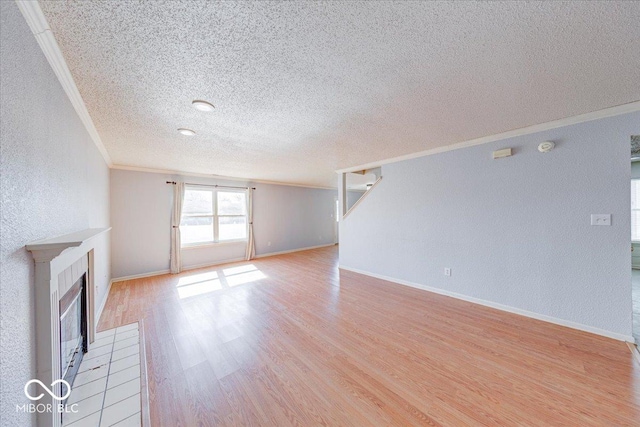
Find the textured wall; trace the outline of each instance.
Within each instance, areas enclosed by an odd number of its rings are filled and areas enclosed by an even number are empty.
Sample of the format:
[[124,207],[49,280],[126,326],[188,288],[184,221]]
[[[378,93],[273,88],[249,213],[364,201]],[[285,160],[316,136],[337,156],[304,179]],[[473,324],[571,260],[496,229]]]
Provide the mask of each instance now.
[[[186,177],[112,169],[111,174],[111,201],[113,278],[169,270],[169,234],[172,199],[172,188],[165,181],[181,179],[185,182],[239,186],[247,185],[241,182],[228,182],[197,177]],[[254,201],[254,229],[257,255],[333,243],[335,230],[335,205],[336,191],[289,186],[255,184]],[[245,243],[235,243],[208,247],[187,249],[182,251],[183,266],[187,267],[233,260],[244,256]]]
[[[35,422],[30,416],[16,412],[15,405],[29,402],[22,393],[25,383],[35,375],[34,344],[34,261],[23,245],[32,240],[51,237],[91,227],[103,227],[109,224],[108,196],[109,192],[108,169],[89,137],[14,2],[2,1],[0,5],[0,74],[1,208],[0,303],[0,375],[1,379],[0,426],[26,426]],[[100,255],[96,252],[96,280],[99,304],[104,296],[110,277],[108,242],[106,237],[100,244]]]
[[[627,336],[631,335],[630,219],[630,186],[629,137],[639,131],[640,113],[632,113],[401,162],[383,166],[383,180],[340,226],[340,265],[448,291]],[[591,213],[612,213],[612,227],[590,226]],[[492,160],[492,150],[513,146],[514,157]],[[556,140],[557,148],[550,153],[540,154],[535,147],[544,140]],[[444,267],[452,268],[452,277],[443,276]]]

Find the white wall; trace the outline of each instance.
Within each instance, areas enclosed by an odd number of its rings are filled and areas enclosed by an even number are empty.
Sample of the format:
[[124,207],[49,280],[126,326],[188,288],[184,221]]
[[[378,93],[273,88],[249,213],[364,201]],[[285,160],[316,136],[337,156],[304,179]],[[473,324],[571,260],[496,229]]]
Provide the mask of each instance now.
[[[382,166],[383,180],[340,225],[340,265],[518,309],[622,338],[631,336],[632,322],[630,252],[630,135],[640,131],[640,113],[637,112]],[[591,213],[612,213],[612,227],[590,226]],[[513,146],[514,157],[492,160],[492,150]],[[543,154],[536,151],[537,144],[545,140],[557,141],[556,150]],[[443,276],[444,267],[452,268],[452,277]]]
[[[35,377],[34,294],[34,261],[23,245],[33,240],[56,236],[92,227],[109,226],[109,177],[108,168],[88,135],[14,2],[0,2],[0,97],[1,187],[0,323],[0,365],[1,389],[0,426],[25,426],[34,424],[35,420],[30,416],[16,411],[16,404],[32,403],[24,397],[23,388],[26,382]],[[95,275],[99,305],[104,297],[110,278],[109,242],[106,236],[96,250]]]
[[[246,186],[246,182],[216,180],[199,177],[180,176],[112,169],[111,174],[111,201],[113,278],[169,271],[169,237],[172,201],[172,187],[165,182],[179,180],[192,183]],[[290,186],[258,184],[254,192],[254,231],[257,256],[333,243],[335,232],[335,203],[336,191]],[[243,258],[245,251],[245,243],[227,243],[201,248],[190,248],[182,251],[183,264],[185,268],[222,262]]]

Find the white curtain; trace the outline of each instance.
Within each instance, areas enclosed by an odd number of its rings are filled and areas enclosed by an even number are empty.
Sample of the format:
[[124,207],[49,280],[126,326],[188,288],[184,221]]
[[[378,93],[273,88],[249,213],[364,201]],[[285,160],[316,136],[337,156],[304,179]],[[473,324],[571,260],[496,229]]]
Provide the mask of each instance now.
[[181,243],[180,226],[183,202],[184,201],[185,185],[183,182],[178,182],[174,184],[173,201],[173,207],[171,225],[171,251],[170,256],[171,264],[170,268],[173,275],[181,272],[182,265],[181,260]]
[[252,260],[255,256],[255,247],[253,227],[253,189],[248,187],[247,194],[247,204],[248,234],[248,238],[246,250],[246,260]]

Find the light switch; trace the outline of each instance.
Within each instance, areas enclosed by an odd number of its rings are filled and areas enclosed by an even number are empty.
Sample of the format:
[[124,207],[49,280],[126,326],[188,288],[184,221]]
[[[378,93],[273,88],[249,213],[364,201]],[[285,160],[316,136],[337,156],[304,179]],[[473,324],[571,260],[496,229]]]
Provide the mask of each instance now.
[[611,224],[611,214],[591,214],[591,225],[596,226],[610,226]]

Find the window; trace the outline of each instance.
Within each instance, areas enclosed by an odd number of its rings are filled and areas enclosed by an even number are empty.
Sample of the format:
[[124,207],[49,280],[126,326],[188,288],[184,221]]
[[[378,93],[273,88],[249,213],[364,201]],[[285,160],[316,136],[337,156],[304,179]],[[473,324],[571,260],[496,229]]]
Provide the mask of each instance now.
[[640,242],[640,180],[631,180],[631,226],[632,230],[631,233],[631,237],[632,241],[636,242]]
[[186,187],[180,228],[181,234],[182,247],[186,247],[223,242],[247,240],[246,192],[242,191],[219,190],[214,188],[202,187]]

